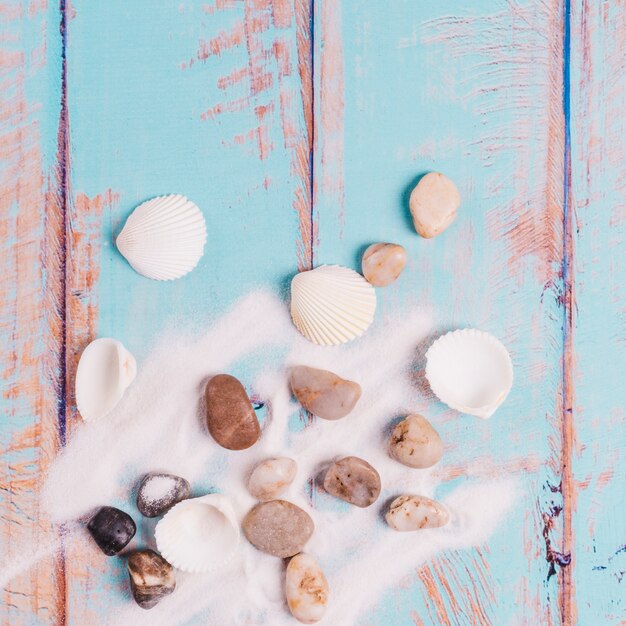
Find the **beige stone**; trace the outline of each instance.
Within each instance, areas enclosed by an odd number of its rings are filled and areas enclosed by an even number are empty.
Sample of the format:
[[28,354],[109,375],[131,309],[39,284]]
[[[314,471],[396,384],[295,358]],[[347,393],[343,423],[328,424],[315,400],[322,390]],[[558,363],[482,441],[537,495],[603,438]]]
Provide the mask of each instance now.
[[400,245],[389,243],[375,243],[368,247],[365,252],[362,259],[362,272],[365,278],[373,285],[377,287],[383,287],[388,285],[395,281],[404,269],[407,259],[407,254],[405,249]]
[[306,624],[313,624],[322,619],[328,605],[329,591],[329,586],[326,578],[316,559],[309,554],[301,553],[291,559],[286,571],[285,589],[287,602],[292,615],[300,622]]
[[249,478],[248,485],[249,492],[260,501],[268,501],[274,499],[283,493],[293,481],[295,477],[297,469],[297,464],[293,459],[285,457],[268,459],[256,465]]
[[449,522],[449,513],[442,504],[423,496],[401,495],[392,502],[386,515],[386,520],[389,525],[396,530],[401,531],[412,531],[429,528],[435,528],[443,526]]
[[345,501],[360,507],[368,507],[376,501],[381,491],[381,483],[379,474],[370,464],[360,458],[351,456],[342,459],[332,464],[327,471],[324,480],[324,487],[327,492]]
[[431,238],[441,234],[455,219],[461,200],[458,189],[452,181],[441,173],[431,172],[422,177],[411,193],[409,204],[415,228],[422,237]]
[[389,449],[391,456],[401,463],[410,467],[423,469],[430,467],[441,459],[443,452],[443,444],[439,435],[426,418],[418,414],[411,414],[396,425],[392,432],[389,443]]
[[296,366],[290,370],[290,382],[293,393],[304,408],[322,419],[335,420],[345,417],[353,410],[361,395],[361,388],[358,383],[343,379],[331,371],[304,366]]
[[312,535],[314,528],[313,520],[304,510],[289,502],[282,500],[273,500],[255,506],[245,517],[242,525],[245,536],[258,549],[274,556],[284,558],[293,556],[302,550]]

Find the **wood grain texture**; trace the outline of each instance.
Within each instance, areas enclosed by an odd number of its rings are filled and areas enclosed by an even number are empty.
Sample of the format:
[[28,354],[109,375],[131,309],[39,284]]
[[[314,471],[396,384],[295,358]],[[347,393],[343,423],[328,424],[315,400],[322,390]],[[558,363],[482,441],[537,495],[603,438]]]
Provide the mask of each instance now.
[[573,436],[572,441],[572,593],[573,599],[572,624],[623,624],[626,616],[624,577],[626,572],[625,521],[626,500],[624,455],[626,449],[624,372],[626,368],[626,128],[626,9],[624,3],[584,1],[572,4],[571,27],[571,142],[572,301],[572,352],[573,356],[572,385],[574,392],[572,407]]
[[63,613],[64,581],[55,553],[58,538],[39,502],[38,494],[47,468],[56,454],[59,444],[57,421],[61,374],[63,232],[62,174],[57,167],[61,70],[60,44],[52,33],[58,32],[59,12],[45,3],[12,1],[0,5],[0,217],[0,265],[3,277],[0,293],[0,328],[2,383],[2,426],[0,433],[0,552],[7,574],[3,577],[0,613],[2,623],[15,625],[58,622]]
[[[98,335],[120,338],[140,360],[156,334],[181,320],[221,311],[260,283],[284,291],[293,272],[327,262],[359,267],[362,252],[371,242],[390,240],[406,246],[411,260],[398,283],[379,292],[379,316],[413,305],[432,310],[437,332],[474,325],[496,334],[512,351],[517,382],[506,404],[487,423],[458,415],[435,402],[423,382],[423,346],[417,350],[415,410],[425,412],[449,443],[441,469],[441,496],[464,481],[516,475],[518,506],[487,546],[441,554],[387,594],[361,622],[370,625],[623,624],[624,492],[625,241],[626,4],[607,0],[480,0],[463,5],[455,0],[396,0],[389,4],[355,0],[259,0],[59,2],[11,0],[0,4],[0,266],[3,271],[0,305],[3,377],[0,482],[0,552],[16,565],[3,580],[0,622],[12,626],[39,624],[93,625],[103,622],[102,607],[129,601],[123,560],[105,559],[79,530],[53,528],[39,504],[38,494],[47,466],[77,425],[72,389],[77,360],[86,343]],[[117,253],[112,241],[133,207],[150,196],[182,191],[204,208],[210,241],[198,271],[165,286],[137,276]],[[408,195],[421,173],[440,169],[459,183],[464,201],[457,221],[442,237],[428,242],[414,234],[407,209]],[[121,492],[115,506],[129,507],[128,495]]]
[[[413,408],[433,419],[451,448],[444,463],[452,467],[446,489],[476,474],[511,472],[519,476],[519,503],[506,526],[490,543],[461,560],[447,554],[419,571],[410,590],[390,592],[369,622],[443,624],[568,623],[569,590],[564,584],[566,537],[559,486],[563,483],[563,403],[564,235],[565,121],[563,105],[565,6],[560,2],[478,2],[462,9],[456,2],[394,2],[393,10],[366,2],[350,2],[324,33],[324,19],[317,20],[315,67],[324,67],[324,58],[341,55],[344,96],[321,89],[317,110],[325,111],[324,98],[331,98],[332,125],[322,117],[316,128],[316,147],[339,137],[341,148],[332,150],[339,167],[318,149],[316,163],[320,236],[319,261],[358,265],[365,246],[379,240],[403,244],[409,252],[409,264],[399,282],[380,292],[382,316],[408,304],[428,306],[434,313],[438,333],[464,325],[483,328],[499,336],[512,352],[517,380],[513,392],[494,420],[483,423],[459,417],[420,393]],[[464,202],[455,225],[437,240],[425,241],[413,233],[407,209],[408,194],[421,174],[429,170],[441,170],[459,183]],[[323,188],[324,168],[342,183]],[[341,46],[331,43],[339,22]],[[416,599],[414,588],[425,588]]]

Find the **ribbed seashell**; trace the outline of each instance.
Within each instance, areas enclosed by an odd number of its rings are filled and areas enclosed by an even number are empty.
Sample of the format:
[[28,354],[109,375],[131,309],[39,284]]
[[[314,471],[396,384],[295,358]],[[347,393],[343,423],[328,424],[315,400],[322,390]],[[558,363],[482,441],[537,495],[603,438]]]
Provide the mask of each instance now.
[[193,573],[208,572],[216,569],[228,562],[234,555],[240,540],[240,530],[232,504],[228,498],[220,494],[210,494],[205,496],[181,501],[171,509],[156,526],[155,535],[158,550],[168,562],[178,569]]
[[508,351],[500,341],[488,333],[473,329],[465,329],[447,333],[435,341],[426,354],[426,377],[432,390],[440,400],[455,410],[477,416],[485,419],[491,417],[506,398],[512,386],[513,378],[512,362]]
[[101,338],[93,341],[87,346],[80,357],[75,380],[75,390],[76,406],[84,421],[91,421],[103,417],[112,411],[136,376],[136,361],[132,354],[118,340],[107,338]]
[[120,252],[137,272],[149,278],[157,280],[171,280],[182,277],[196,267],[203,254],[207,235],[204,217],[198,206],[182,195],[164,195],[140,204],[131,214],[116,240],[116,244]]
[[376,295],[374,287],[359,274],[351,269],[336,265],[324,265],[315,269],[297,274],[291,281],[291,316],[296,327],[304,336],[315,344],[328,346],[342,344],[362,335],[373,322],[376,306]]

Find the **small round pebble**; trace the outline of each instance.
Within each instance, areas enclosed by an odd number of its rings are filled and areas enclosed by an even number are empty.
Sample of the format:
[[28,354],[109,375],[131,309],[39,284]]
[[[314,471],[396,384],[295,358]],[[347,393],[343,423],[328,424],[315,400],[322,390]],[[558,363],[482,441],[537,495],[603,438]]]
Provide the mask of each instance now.
[[248,489],[252,495],[261,501],[268,501],[274,499],[283,493],[294,480],[297,470],[297,464],[293,459],[286,457],[278,458],[268,459],[258,464],[252,472],[248,481]]
[[402,246],[391,243],[377,243],[368,247],[365,252],[362,259],[362,271],[365,278],[375,287],[384,287],[394,282],[399,276],[405,267],[407,260],[407,255],[406,251]]
[[443,174],[436,172],[431,172],[422,177],[411,193],[409,204],[415,228],[418,234],[425,238],[432,238],[442,233],[454,220],[461,202],[460,194],[455,184]]
[[447,510],[442,504],[423,496],[401,495],[392,502],[386,515],[386,521],[393,528],[398,531],[412,531],[429,528],[435,528],[443,526],[449,522],[449,515]]
[[378,472],[366,461],[357,457],[351,456],[337,461],[330,466],[325,475],[324,486],[327,492],[349,503],[363,508],[372,505],[377,499],[381,490],[381,481]]
[[112,556],[118,553],[128,544],[135,534],[136,530],[136,526],[132,518],[125,512],[113,507],[106,506],[100,508],[96,514],[89,521],[87,527],[89,532],[96,543],[107,556]]
[[289,502],[282,500],[273,500],[268,502],[259,504],[249,511],[242,523],[243,531],[249,542],[262,551],[277,557],[285,558],[293,556],[302,550],[312,535],[314,528],[313,520],[304,510]]
[[150,518],[160,516],[177,503],[189,497],[190,493],[190,485],[188,481],[178,476],[164,473],[149,473],[143,477],[140,483],[137,494],[137,506],[142,515]]
[[401,463],[409,467],[421,469],[431,467],[441,459],[443,452],[443,444],[439,435],[426,418],[418,414],[411,414],[396,425],[392,432],[389,443],[389,449],[391,456]]
[[329,592],[329,586],[326,578],[316,559],[309,554],[301,553],[291,559],[286,571],[285,589],[287,602],[292,615],[300,622],[306,624],[312,624],[318,622],[324,615],[328,604]]

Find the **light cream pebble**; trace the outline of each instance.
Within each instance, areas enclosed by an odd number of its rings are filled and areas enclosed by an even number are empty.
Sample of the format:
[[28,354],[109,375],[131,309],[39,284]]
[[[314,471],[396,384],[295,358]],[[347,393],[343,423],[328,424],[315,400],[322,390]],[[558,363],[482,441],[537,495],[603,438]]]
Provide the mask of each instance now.
[[412,531],[429,528],[435,528],[443,526],[447,524],[449,520],[449,513],[442,504],[423,496],[401,495],[392,502],[386,515],[386,521],[393,528],[398,531]]
[[294,480],[297,470],[297,464],[293,459],[286,457],[276,458],[268,459],[260,463],[255,467],[250,476],[248,482],[248,488],[251,494],[259,500],[264,502],[274,499],[283,493]]
[[461,202],[460,194],[455,184],[443,174],[436,172],[431,172],[422,177],[411,193],[409,205],[416,231],[423,237],[430,238],[437,236],[447,229],[455,218]]
[[287,602],[292,615],[299,621],[305,624],[311,624],[319,621],[323,616],[327,608],[329,595],[329,585],[325,576],[316,559],[309,554],[301,553],[292,558],[287,567],[285,588]]
[[358,383],[344,379],[330,371],[304,366],[295,366],[290,373],[290,385],[295,396],[305,409],[317,416],[329,420],[335,420],[343,418],[353,410],[361,395],[361,388]]
[[418,414],[412,414],[397,424],[392,432],[389,443],[390,455],[401,463],[407,466],[421,469],[431,467],[441,459],[443,452],[443,444],[439,435],[426,418]]
[[369,282],[376,287],[383,287],[389,285],[397,279],[405,267],[407,260],[407,255],[406,251],[402,246],[391,243],[375,243],[368,247],[363,254],[362,263],[362,273]]

